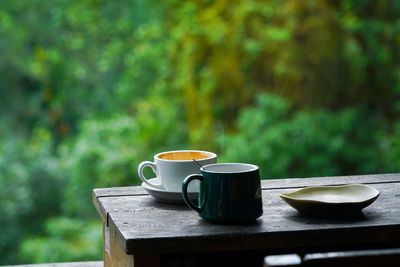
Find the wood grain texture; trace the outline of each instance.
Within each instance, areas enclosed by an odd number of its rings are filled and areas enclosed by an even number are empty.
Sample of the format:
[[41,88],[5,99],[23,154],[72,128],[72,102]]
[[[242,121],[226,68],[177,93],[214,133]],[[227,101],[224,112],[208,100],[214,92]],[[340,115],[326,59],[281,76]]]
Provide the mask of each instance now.
[[398,267],[400,262],[400,249],[399,248],[395,249],[386,249],[372,250],[354,251],[336,252],[322,253],[306,254],[303,259],[303,266],[312,267],[317,267],[322,266],[326,267],[347,266],[380,267]]
[[279,179],[274,179],[262,180],[261,183],[263,189],[295,188],[299,188],[309,186],[334,185],[341,185],[355,183],[371,184],[384,183],[389,183],[400,182],[400,173],[391,173],[389,174],[378,174],[362,175],[340,176],[315,177],[313,178],[301,178]]
[[[262,180],[261,185],[263,189],[279,189],[300,188],[308,186],[331,185],[340,185],[354,183],[374,184],[379,183],[389,183],[400,182],[400,173],[394,173],[392,174],[381,174],[363,175],[343,176],[325,177],[303,178],[279,179]],[[118,187],[94,189],[92,193],[92,201],[103,221],[107,221],[107,212],[100,203],[99,198],[109,197],[132,196],[145,196],[149,194],[140,186],[130,186],[128,187]]]
[[[105,229],[105,225],[103,223],[103,257],[104,267],[134,267],[134,264],[133,255],[128,255],[122,250],[121,246],[117,243],[115,238],[116,234],[116,232],[110,233],[109,236],[109,245],[104,244],[107,242],[105,237],[106,233]],[[107,246],[109,249],[109,251],[105,250]]]
[[[166,204],[158,202],[149,195],[140,193],[140,189],[134,187],[133,194],[121,195],[122,189],[108,190],[106,195],[95,189],[93,199],[99,213],[103,212],[103,221],[107,221],[117,243],[126,254],[147,254],[156,251],[160,254],[250,250],[299,250],[307,248],[317,250],[346,246],[350,247],[365,246],[388,246],[394,244],[400,245],[400,174],[388,174],[378,175],[292,179],[268,180],[262,181],[263,189],[263,216],[253,224],[247,225],[220,225],[210,223],[200,218],[197,213],[181,205]],[[296,188],[313,185],[337,185],[349,183],[366,183],[371,184],[381,192],[381,196],[361,213],[351,217],[334,218],[308,217],[302,215],[282,201],[279,197],[279,193],[291,192]]]
[[121,247],[116,241],[115,236],[116,238],[116,233],[110,233],[109,243],[110,242],[109,248],[109,252],[106,251],[105,239],[104,234],[105,236],[105,226],[103,223],[103,257],[104,267],[155,267],[160,265],[160,256],[153,252],[150,254],[141,254],[129,255],[124,252]]
[[325,267],[352,266],[375,267],[398,267],[400,260],[400,248],[390,249],[359,250],[355,251],[344,251],[320,253],[315,253],[307,254],[302,257],[297,254],[272,255],[264,257],[264,267],[287,267],[291,266],[316,267],[324,266]]

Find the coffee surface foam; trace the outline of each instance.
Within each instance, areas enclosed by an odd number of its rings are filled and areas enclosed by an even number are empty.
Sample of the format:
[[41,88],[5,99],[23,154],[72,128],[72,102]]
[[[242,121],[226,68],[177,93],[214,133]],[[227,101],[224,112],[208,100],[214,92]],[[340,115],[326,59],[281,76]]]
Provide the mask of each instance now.
[[213,155],[205,153],[202,152],[192,151],[180,151],[178,152],[172,152],[164,153],[159,155],[158,158],[166,160],[191,160],[193,159],[197,160],[209,158]]

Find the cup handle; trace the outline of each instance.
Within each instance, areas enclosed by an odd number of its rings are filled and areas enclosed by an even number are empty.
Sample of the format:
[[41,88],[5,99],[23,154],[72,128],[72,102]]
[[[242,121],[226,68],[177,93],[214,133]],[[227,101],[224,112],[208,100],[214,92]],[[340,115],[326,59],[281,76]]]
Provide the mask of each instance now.
[[204,201],[200,206],[195,205],[189,197],[187,192],[188,188],[190,182],[197,179],[198,180],[201,182],[203,182],[203,176],[202,176],[198,174],[194,174],[187,176],[184,180],[182,186],[182,192],[183,198],[186,204],[192,209],[198,212],[199,214],[202,210]]
[[150,183],[144,176],[143,173],[143,169],[146,167],[151,167],[151,168],[156,175],[157,175],[157,168],[155,163],[148,161],[144,161],[140,163],[138,167],[138,174],[140,179],[146,184],[154,188],[162,190],[165,190],[164,186],[161,184],[161,180],[159,184]]

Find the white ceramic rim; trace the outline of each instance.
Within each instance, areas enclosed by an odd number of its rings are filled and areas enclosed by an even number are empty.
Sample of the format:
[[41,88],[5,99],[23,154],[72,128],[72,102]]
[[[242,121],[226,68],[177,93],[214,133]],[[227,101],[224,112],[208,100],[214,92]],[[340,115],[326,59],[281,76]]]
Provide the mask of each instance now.
[[200,162],[212,159],[217,157],[217,154],[214,153],[209,151],[197,150],[176,150],[174,151],[169,151],[161,152],[155,155],[154,158],[155,160],[167,162],[191,162],[194,160],[170,160],[159,158],[160,155],[169,153],[186,152],[198,152],[208,154],[211,156],[203,159],[196,159],[196,161]]
[[[259,170],[259,168],[257,165],[246,163],[215,163],[213,164],[209,164],[204,166],[200,168],[200,170],[209,173],[219,173],[223,174],[236,173],[244,173],[251,172]],[[219,171],[207,170],[207,168],[212,167],[217,165],[220,166],[230,166],[235,165],[239,166],[239,165],[247,168],[246,170],[238,171]]]

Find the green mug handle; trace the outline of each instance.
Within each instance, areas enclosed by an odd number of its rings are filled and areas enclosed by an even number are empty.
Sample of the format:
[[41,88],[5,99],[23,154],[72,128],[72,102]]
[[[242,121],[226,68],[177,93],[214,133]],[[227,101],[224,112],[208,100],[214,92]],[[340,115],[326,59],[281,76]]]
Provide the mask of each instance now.
[[182,192],[183,198],[186,204],[192,209],[198,212],[199,214],[202,210],[204,201],[200,206],[195,205],[189,197],[188,194],[187,190],[190,182],[194,180],[198,180],[201,182],[203,182],[203,176],[202,176],[198,174],[194,174],[187,176],[184,180],[182,186]]

